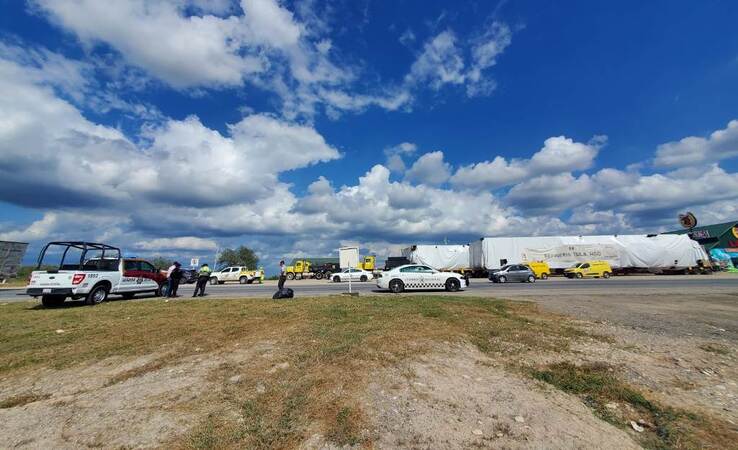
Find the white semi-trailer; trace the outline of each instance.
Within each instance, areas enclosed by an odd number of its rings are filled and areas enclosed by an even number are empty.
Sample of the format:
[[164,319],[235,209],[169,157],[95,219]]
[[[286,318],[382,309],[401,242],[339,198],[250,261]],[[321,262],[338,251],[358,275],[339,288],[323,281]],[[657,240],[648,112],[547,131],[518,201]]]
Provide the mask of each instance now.
[[552,270],[563,269],[584,261],[601,260],[609,262],[613,269],[638,269],[661,270],[686,269],[696,267],[702,263],[707,264],[709,259],[703,248],[686,235],[661,234],[657,235],[622,235],[576,236],[508,237],[483,238],[470,244],[470,265],[476,271],[498,269],[504,265],[524,262],[543,261],[547,262]]
[[469,245],[445,245],[415,245],[402,249],[401,253],[403,257],[407,258],[410,262],[429,266],[440,271],[467,271],[470,267]]

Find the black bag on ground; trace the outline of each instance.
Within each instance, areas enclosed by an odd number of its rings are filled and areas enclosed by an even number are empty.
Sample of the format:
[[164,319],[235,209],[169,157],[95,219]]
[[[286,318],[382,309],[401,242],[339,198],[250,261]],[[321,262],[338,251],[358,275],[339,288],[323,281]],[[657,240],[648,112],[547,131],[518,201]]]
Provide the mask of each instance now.
[[294,297],[294,293],[292,289],[288,288],[283,288],[279,290],[273,295],[273,299],[279,299],[292,298]]

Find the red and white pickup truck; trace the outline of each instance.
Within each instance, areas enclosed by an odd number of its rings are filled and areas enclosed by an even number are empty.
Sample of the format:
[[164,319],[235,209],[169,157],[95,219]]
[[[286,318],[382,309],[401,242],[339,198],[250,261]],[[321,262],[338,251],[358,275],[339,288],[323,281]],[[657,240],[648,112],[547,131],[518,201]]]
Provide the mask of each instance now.
[[[26,289],[27,294],[34,297],[41,297],[43,305],[48,307],[61,305],[67,298],[76,299],[84,298],[86,304],[93,305],[105,301],[109,294],[118,294],[131,299],[136,293],[152,293],[159,296],[166,287],[166,275],[145,260],[134,258],[122,258],[120,249],[105,244],[86,242],[51,242],[44,247],[39,256],[36,270],[32,272],[29,284]],[[49,260],[58,261],[58,265],[49,266]]]

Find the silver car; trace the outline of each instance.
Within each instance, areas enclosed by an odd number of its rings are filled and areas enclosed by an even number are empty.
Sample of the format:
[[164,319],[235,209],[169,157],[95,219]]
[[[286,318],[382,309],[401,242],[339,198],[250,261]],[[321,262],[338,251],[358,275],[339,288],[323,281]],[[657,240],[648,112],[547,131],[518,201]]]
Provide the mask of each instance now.
[[516,282],[535,282],[536,278],[534,272],[529,267],[522,265],[511,264],[504,266],[498,270],[493,270],[489,276],[490,281],[497,283]]

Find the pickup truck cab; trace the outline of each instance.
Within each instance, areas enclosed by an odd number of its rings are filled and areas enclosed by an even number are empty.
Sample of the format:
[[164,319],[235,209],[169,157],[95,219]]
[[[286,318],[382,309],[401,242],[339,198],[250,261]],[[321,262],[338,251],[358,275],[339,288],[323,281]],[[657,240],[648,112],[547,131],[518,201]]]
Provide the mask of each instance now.
[[[107,299],[109,294],[118,294],[131,299],[136,293],[152,293],[160,296],[167,276],[147,261],[136,258],[122,258],[120,249],[105,244],[86,242],[51,242],[44,247],[39,256],[36,270],[32,272],[26,291],[27,295],[41,298],[43,305],[49,307],[61,305],[67,298],[76,299],[84,298],[87,305],[100,304]],[[49,265],[49,260],[59,261],[58,264]]]

